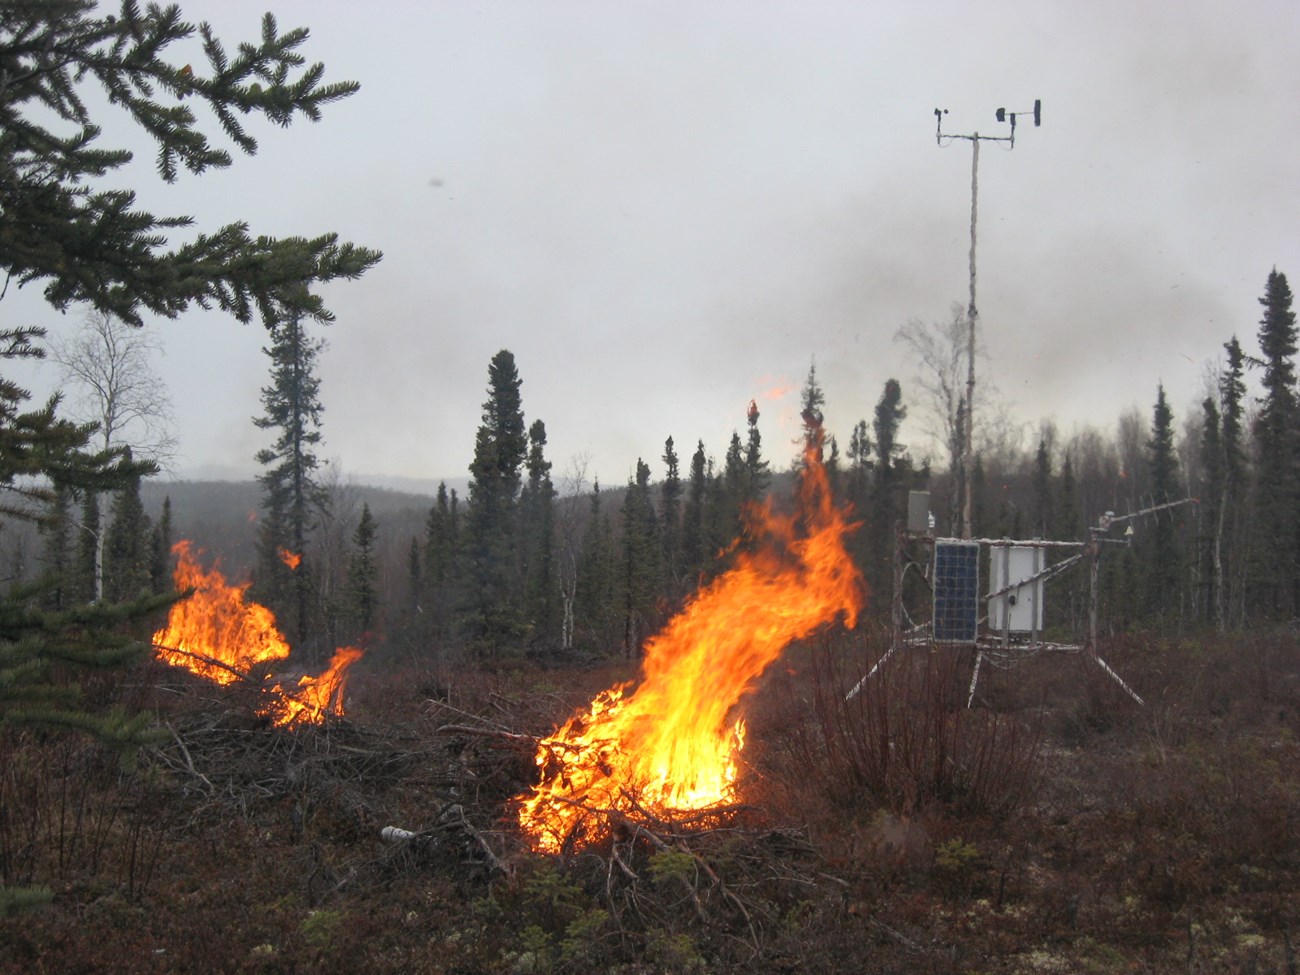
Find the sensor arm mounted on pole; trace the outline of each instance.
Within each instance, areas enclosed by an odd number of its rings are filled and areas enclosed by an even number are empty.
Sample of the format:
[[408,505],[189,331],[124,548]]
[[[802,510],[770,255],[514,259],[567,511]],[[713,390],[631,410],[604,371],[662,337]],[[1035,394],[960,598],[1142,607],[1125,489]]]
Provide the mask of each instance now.
[[1190,496],[1179,500],[1153,505],[1125,515],[1115,516],[1112,511],[1104,513],[1099,520],[1098,530],[1105,532],[1113,525],[1159,512],[1168,509],[1191,503],[1200,503],[1198,498]]
[[[1030,114],[1026,112],[1009,112],[1004,108],[997,108],[995,116],[999,123],[1010,122],[1010,136],[983,136],[978,133],[955,135],[942,133],[942,121],[948,110],[936,108],[936,141],[941,147],[958,139],[971,141],[972,145],[971,211],[969,267],[968,341],[968,372],[964,416],[962,471],[964,483],[961,538],[970,539],[973,532],[973,513],[972,490],[975,371],[974,367],[978,313],[976,302],[976,249],[979,145],[981,141],[1006,142],[1009,148],[1014,148],[1017,115]],[[1035,126],[1041,126],[1041,100],[1036,98],[1032,112]]]
[[995,118],[998,123],[1010,123],[1010,134],[1006,136],[984,136],[977,133],[960,135],[942,133],[942,118],[949,113],[947,109],[934,109],[936,120],[936,140],[939,145],[944,145],[943,139],[958,139],[1003,142],[1007,142],[1010,147],[1014,147],[1017,122],[1018,116],[1032,114],[1035,127],[1041,127],[1041,99],[1035,99],[1032,111],[1010,112],[1000,106],[996,111]]

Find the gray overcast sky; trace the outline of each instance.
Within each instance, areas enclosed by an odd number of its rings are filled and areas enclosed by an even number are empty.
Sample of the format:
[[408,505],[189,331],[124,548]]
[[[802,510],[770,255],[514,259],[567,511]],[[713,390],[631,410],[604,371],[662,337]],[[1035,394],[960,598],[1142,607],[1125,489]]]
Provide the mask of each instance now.
[[[979,302],[988,357],[981,365],[1026,424],[1053,417],[1065,435],[1082,422],[1107,430],[1132,405],[1147,414],[1163,381],[1179,423],[1202,397],[1204,367],[1235,332],[1251,352],[1269,269],[1300,276],[1300,5],[1292,0],[1149,2],[760,2],[532,0],[528,2],[284,0],[273,5],[280,27],[309,26],[308,59],[326,63],[327,79],[360,81],[359,94],[286,131],[257,126],[261,150],[225,171],[164,186],[151,176],[152,157],[120,117],[104,116],[102,145],[142,148],[141,203],[161,213],[193,213],[205,230],[240,218],[272,236],[329,232],[385,251],[385,261],[359,281],[329,287],[326,300],[338,317],[320,363],[325,440],[320,453],[359,477],[462,478],[469,466],[492,354],[506,347],[517,357],[527,420],[544,419],[557,478],[581,455],[605,485],[624,483],[640,455],[660,478],[663,441],[672,434],[685,463],[699,438],[718,457],[754,397],[768,456],[783,467],[793,453],[799,388],[814,357],[826,396],[827,427],[845,444],[855,420],[870,417],[885,380],[916,373],[893,333],[909,319],[942,320],[967,293],[971,144],[936,145],[934,107],[948,108],[945,132],[1003,134],[993,110],[1045,106],[1042,129],[1022,118],[1013,152],[985,143],[980,160]],[[267,375],[264,331],[211,312],[160,324],[182,449],[180,476],[251,476],[267,436],[251,425]],[[255,37],[269,0],[183,0],[186,18],[210,21],[228,47]],[[30,297],[10,294],[10,322]]]

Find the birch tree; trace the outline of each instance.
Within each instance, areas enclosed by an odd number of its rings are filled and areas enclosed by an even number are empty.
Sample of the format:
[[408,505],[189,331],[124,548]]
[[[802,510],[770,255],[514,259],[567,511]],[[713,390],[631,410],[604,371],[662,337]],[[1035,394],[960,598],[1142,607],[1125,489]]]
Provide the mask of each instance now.
[[[96,427],[90,441],[102,454],[129,447],[135,457],[163,469],[173,457],[176,449],[171,400],[166,386],[154,368],[155,359],[164,353],[160,338],[148,327],[134,327],[106,311],[90,310],[71,339],[51,339],[49,357],[61,367],[61,380],[68,389],[67,408],[71,417]],[[104,599],[105,540],[111,524],[90,525],[82,522],[79,530],[90,534],[94,540],[93,575],[93,601]],[[96,504],[101,513],[108,508],[101,497]]]

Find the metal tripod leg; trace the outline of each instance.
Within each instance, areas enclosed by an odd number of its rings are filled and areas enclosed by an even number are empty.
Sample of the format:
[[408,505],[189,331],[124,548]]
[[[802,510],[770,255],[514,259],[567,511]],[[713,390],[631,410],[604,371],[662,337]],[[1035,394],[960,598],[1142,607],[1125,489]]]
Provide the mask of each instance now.
[[1145,706],[1145,702],[1142,697],[1135,692],[1122,678],[1115,670],[1111,667],[1096,653],[1094,648],[1091,654],[1094,660],[1108,676],[1109,676],[1137,703],[1142,706]]
[[894,653],[897,648],[897,644],[893,644],[886,652],[873,666],[869,672],[862,678],[845,694],[845,701],[851,700],[857,696],[868,681],[875,675]]
[[972,707],[978,681],[980,669],[983,657],[983,652],[977,648],[975,662],[969,690],[967,705],[968,709]]

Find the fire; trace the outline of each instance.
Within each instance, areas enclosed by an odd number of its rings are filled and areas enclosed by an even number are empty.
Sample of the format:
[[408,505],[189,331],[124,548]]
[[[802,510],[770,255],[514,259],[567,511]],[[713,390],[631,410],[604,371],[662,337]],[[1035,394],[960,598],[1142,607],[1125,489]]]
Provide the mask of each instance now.
[[[171,606],[166,627],[154,633],[153,642],[159,658],[225,685],[240,679],[260,679],[260,671],[289,658],[290,647],[278,629],[274,614],[266,607],[245,598],[248,584],[230,585],[217,567],[205,571],[199,564],[187,539],[172,547],[178,559],[173,578],[177,591],[193,590],[193,594]],[[343,698],[348,668],[363,655],[359,648],[338,648],[327,670],[317,677],[305,676],[290,688],[277,683],[267,690],[265,703],[257,710],[278,726],[323,722],[328,715],[343,715]]]
[[761,543],[754,551],[738,551],[734,566],[692,597],[682,612],[647,642],[639,681],[610,688],[540,744],[536,758],[542,781],[520,800],[519,822],[537,850],[556,853],[572,843],[597,841],[609,831],[610,821],[644,810],[655,815],[714,807],[735,800],[738,756],[744,744],[744,723],[734,715],[738,704],[755,686],[759,677],[789,643],[842,615],[851,627],[862,604],[863,584],[843,544],[854,527],[832,501],[825,473],[815,451],[809,451],[794,515],[776,514],[769,504],[750,512],[750,534]]
[[296,570],[302,562],[302,555],[292,552],[285,548],[280,548],[278,551],[279,559],[291,570]]
[[287,689],[278,684],[272,689],[274,693],[259,713],[269,717],[279,726],[322,723],[329,714],[341,715],[348,668],[363,655],[363,651],[354,647],[344,647],[337,649],[328,669],[318,677],[302,676],[295,688]]
[[290,652],[289,646],[277,627],[274,614],[267,608],[244,597],[249,584],[231,586],[216,566],[206,571],[199,565],[188,540],[181,540],[172,547],[177,559],[173,580],[178,591],[193,589],[193,595],[172,606],[166,628],[155,633],[153,641],[161,658],[219,683],[228,684],[253,671],[287,659]]

